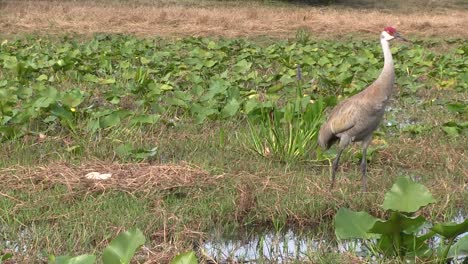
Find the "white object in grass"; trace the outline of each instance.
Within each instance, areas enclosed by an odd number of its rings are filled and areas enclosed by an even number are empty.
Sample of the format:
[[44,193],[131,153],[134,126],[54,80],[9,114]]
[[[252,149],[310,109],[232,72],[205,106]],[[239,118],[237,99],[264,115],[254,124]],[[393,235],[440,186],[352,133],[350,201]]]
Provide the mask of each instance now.
[[98,172],[91,172],[87,174],[84,176],[88,179],[99,180],[105,180],[111,178],[112,174],[108,173],[102,174]]

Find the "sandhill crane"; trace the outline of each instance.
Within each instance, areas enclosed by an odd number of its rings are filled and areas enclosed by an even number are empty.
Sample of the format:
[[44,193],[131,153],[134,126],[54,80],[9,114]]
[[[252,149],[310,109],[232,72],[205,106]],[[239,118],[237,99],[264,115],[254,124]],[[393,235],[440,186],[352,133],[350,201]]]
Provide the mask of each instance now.
[[378,78],[369,86],[359,93],[343,101],[334,108],[329,116],[327,121],[322,125],[319,132],[318,143],[322,148],[327,149],[334,143],[339,140],[338,152],[332,166],[332,180],[330,188],[332,189],[335,183],[336,172],[341,154],[348,145],[353,142],[362,142],[362,159],[360,167],[362,176],[362,189],[366,192],[367,182],[366,176],[367,164],[366,153],[374,131],[378,126],[381,121],[393,90],[395,76],[393,60],[389,45],[389,41],[397,38],[406,41],[393,27],[385,27],[380,36],[380,40],[384,56],[384,67]]

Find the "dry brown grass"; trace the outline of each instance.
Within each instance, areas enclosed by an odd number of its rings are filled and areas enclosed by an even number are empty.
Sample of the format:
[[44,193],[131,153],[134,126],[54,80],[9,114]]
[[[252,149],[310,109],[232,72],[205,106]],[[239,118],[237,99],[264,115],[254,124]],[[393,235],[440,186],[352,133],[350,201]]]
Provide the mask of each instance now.
[[339,36],[356,33],[375,33],[387,25],[393,25],[406,34],[421,36],[458,37],[464,38],[468,37],[468,31],[465,27],[468,23],[468,10],[442,10],[431,12],[422,11],[418,13],[405,14],[388,12],[384,10],[364,10],[304,7],[300,8],[263,6],[259,5],[251,6],[240,6],[192,7],[180,5],[146,5],[104,4],[85,2],[64,2],[32,1],[30,2],[4,2],[0,7],[0,31],[9,34],[36,32],[49,33],[74,32],[87,34],[97,32],[120,33],[130,33],[140,35],[161,35],[165,36],[202,35],[218,35],[227,37],[268,35],[278,37],[284,37],[293,36],[298,28],[306,29],[316,36]]
[[[85,163],[75,166],[65,163],[53,163],[41,166],[35,166],[27,167],[17,166],[6,168],[0,170],[0,181],[7,185],[12,189],[41,189],[58,184],[62,184],[66,186],[70,192],[77,189],[86,189],[90,191],[119,190],[130,192],[150,192],[156,190],[166,190],[181,187],[188,187],[196,185],[197,183],[208,184],[212,183],[218,176],[211,176],[206,172],[198,168],[192,166],[171,164],[155,165],[144,163],[124,164],[100,162]],[[85,176],[90,172],[109,173],[112,175],[109,179],[101,180],[89,179]]]

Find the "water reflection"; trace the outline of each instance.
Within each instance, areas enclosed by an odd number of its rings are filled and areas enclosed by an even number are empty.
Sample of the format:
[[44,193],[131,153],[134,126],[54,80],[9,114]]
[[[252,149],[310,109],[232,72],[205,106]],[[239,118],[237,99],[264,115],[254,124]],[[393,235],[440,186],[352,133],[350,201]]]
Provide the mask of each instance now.
[[[342,254],[351,252],[355,256],[368,259],[371,253],[367,247],[365,241],[358,240],[335,243],[334,241],[323,239],[317,239],[312,235],[297,234],[290,230],[283,233],[272,232],[259,235],[253,236],[248,239],[214,239],[206,242],[202,247],[206,255],[210,256],[219,263],[230,263],[234,262],[243,263],[260,263],[264,262],[281,263],[297,260],[304,261],[313,261],[312,256],[316,255],[317,252]],[[461,211],[451,221],[458,223],[463,222],[466,217]],[[441,238],[435,237],[430,243],[433,247],[437,247],[441,242]],[[430,225],[422,230],[420,235],[429,231]],[[467,231],[458,238],[468,235]],[[372,257],[373,261],[377,261],[376,257]],[[463,256],[459,260],[463,260]],[[462,263],[460,261],[454,263]]]
[[261,236],[256,236],[248,240],[234,240],[212,241],[205,243],[203,247],[207,255],[211,256],[220,261],[224,261],[235,260],[239,262],[255,262],[268,259],[268,260],[278,262],[285,262],[286,260],[297,259],[301,259],[307,256],[307,252],[311,249],[319,250],[320,245],[320,241],[311,240],[305,237],[300,237],[290,230],[283,234],[267,233]]

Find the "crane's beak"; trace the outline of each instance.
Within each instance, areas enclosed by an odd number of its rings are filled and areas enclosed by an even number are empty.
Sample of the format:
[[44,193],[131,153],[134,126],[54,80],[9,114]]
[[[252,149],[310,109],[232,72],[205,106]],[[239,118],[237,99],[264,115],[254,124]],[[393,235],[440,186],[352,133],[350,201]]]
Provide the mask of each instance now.
[[396,33],[395,32],[394,37],[403,41],[411,43],[412,42],[403,37],[398,33]]

